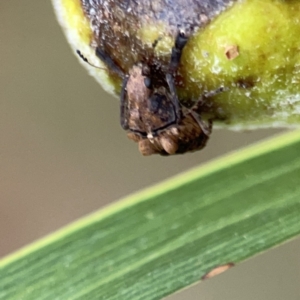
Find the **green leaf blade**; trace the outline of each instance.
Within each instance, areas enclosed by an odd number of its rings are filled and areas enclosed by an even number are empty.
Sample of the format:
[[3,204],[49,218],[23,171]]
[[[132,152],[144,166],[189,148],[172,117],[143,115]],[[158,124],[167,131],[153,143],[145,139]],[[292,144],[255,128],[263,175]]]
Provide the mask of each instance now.
[[293,132],[222,158],[198,169],[190,171],[156,187],[151,188],[103,210],[80,221],[11,256],[0,261],[0,299],[37,299],[41,300],[64,299],[158,299],[198,281],[213,268],[228,263],[237,263],[293,237],[300,233],[299,215],[300,211],[300,136],[298,132]]

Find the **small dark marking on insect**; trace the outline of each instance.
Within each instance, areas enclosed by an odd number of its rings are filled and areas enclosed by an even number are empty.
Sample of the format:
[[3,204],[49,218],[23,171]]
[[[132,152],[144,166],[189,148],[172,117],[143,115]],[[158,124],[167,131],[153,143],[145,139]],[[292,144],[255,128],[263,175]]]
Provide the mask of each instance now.
[[203,276],[202,277],[201,279],[203,280],[211,278],[222,273],[226,271],[234,266],[234,263],[232,262],[225,264],[214,268]]
[[[125,74],[115,63],[108,54],[99,48],[96,48],[96,55],[107,67],[110,70],[117,74],[123,81],[120,97],[120,120],[122,128],[128,132],[128,137],[139,144],[139,150],[144,155],[150,155],[156,153],[163,155],[169,155],[183,153],[190,151],[195,151],[204,147],[210,135],[212,127],[212,121],[204,122],[201,117],[199,112],[201,105],[205,98],[213,96],[223,90],[222,88],[203,96],[192,108],[187,108],[181,105],[177,96],[174,77],[179,65],[182,51],[188,39],[183,32],[178,32],[173,49],[172,48],[169,66],[164,78],[161,78],[160,82],[153,82],[150,68],[147,64],[137,63],[130,69],[128,74]],[[85,56],[77,49],[77,54],[86,62],[90,64]]]

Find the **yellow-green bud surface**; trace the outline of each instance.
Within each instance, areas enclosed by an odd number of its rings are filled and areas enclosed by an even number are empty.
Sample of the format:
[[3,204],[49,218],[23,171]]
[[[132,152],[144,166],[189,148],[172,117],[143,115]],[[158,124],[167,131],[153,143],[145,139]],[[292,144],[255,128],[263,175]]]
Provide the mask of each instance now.
[[[300,1],[292,0],[246,0],[235,2],[206,25],[195,32],[189,40],[183,51],[179,72],[182,83],[177,86],[180,101],[197,101],[203,93],[215,90],[221,86],[226,87],[225,91],[212,98],[207,99],[203,107],[203,114],[213,116],[215,126],[236,129],[289,126],[298,126],[300,122],[300,23]],[[79,49],[87,57],[90,62],[99,66],[104,66],[95,55],[93,45],[93,34],[81,7],[81,0],[53,0],[60,21],[74,50]],[[172,47],[173,41],[163,23],[158,23],[155,31],[155,24],[149,23],[141,27],[136,33],[142,42],[148,45],[157,40],[158,32],[160,37],[155,54],[164,60],[168,47]],[[120,81],[105,70],[96,69],[84,63],[92,74],[108,92],[118,95],[120,88]]]

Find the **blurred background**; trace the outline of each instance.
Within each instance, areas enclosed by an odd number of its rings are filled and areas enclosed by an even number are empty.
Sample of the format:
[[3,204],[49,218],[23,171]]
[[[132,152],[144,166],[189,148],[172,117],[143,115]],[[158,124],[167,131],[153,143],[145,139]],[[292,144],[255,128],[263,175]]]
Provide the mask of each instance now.
[[[274,130],[238,133],[220,130],[215,130],[208,145],[204,150],[197,153],[173,157],[142,157],[139,153],[136,144],[128,140],[125,134],[119,125],[119,107],[118,100],[106,94],[96,82],[78,63],[65,39],[55,17],[50,1],[31,0],[33,1],[2,1],[0,8],[0,62],[0,141],[0,258],[37,239],[61,227],[126,195],[205,162],[213,158],[279,132]],[[300,238],[239,265],[223,274],[168,298],[168,300],[191,299],[234,299],[245,300],[249,299],[300,300]]]

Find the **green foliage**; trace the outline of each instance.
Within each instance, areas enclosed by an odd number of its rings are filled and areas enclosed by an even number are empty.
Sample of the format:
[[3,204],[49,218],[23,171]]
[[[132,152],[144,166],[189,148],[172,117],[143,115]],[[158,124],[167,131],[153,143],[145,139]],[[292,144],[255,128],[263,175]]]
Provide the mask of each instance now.
[[217,266],[229,263],[237,263],[293,237],[300,233],[300,190],[299,182],[300,170],[300,132],[293,132],[231,154],[124,199],[117,203],[83,219],[0,261],[0,300],[92,299],[141,300],[159,299],[200,280],[202,276]]

